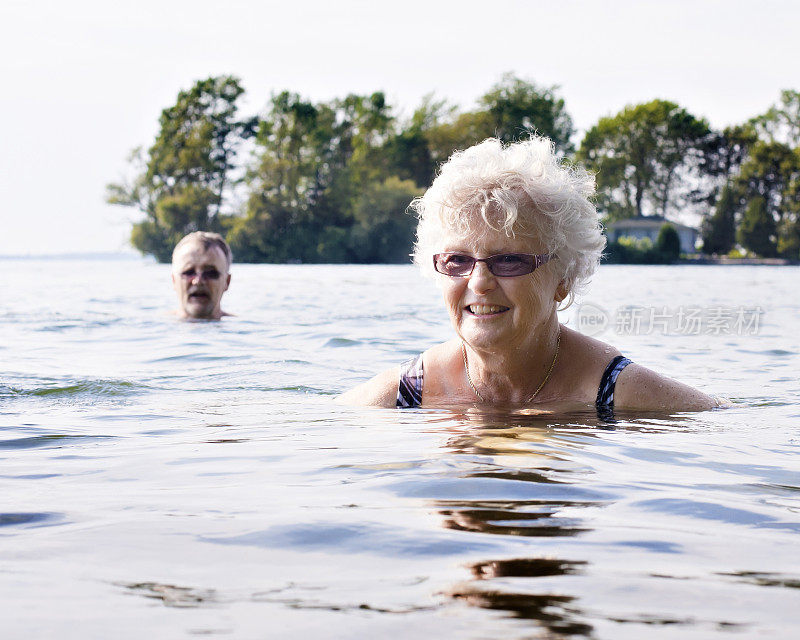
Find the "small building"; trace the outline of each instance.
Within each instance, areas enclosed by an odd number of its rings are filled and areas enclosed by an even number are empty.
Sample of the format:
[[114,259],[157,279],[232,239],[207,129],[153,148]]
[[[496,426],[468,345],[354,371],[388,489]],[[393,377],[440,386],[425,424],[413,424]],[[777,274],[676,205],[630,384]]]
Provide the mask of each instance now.
[[643,216],[610,222],[605,228],[606,236],[611,243],[622,237],[629,237],[637,239],[649,238],[655,246],[659,231],[664,224],[671,224],[676,230],[680,240],[681,253],[692,254],[697,253],[696,247],[699,231],[695,228],[668,220],[662,216]]

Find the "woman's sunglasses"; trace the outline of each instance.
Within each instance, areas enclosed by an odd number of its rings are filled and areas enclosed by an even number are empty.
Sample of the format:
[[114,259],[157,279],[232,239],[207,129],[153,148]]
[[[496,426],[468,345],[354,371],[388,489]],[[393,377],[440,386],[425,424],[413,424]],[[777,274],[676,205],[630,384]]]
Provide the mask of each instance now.
[[543,254],[539,255],[519,253],[499,254],[480,259],[461,253],[440,253],[433,256],[434,269],[440,273],[452,277],[466,277],[471,274],[477,262],[484,262],[491,273],[498,277],[514,277],[528,274],[551,259],[552,254]]

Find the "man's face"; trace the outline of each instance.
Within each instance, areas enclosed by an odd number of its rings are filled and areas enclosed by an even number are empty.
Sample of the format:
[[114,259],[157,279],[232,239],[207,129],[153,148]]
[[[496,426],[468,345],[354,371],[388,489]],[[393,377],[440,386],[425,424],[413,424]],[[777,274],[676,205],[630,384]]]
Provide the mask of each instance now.
[[190,242],[183,246],[174,254],[172,265],[172,277],[173,285],[178,295],[181,307],[180,312],[182,318],[219,320],[224,315],[220,306],[222,295],[228,288],[231,278],[223,251],[217,247],[204,248],[202,242]]

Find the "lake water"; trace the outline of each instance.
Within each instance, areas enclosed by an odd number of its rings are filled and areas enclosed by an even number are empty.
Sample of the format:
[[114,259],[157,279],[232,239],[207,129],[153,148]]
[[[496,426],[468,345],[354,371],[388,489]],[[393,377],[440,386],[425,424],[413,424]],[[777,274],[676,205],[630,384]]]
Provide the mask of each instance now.
[[582,305],[563,311],[562,319],[614,344],[635,361],[734,401],[734,409],[676,416],[624,416],[615,425],[600,423],[590,409],[575,414],[493,415],[480,412],[343,408],[332,401],[339,392],[451,335],[437,290],[410,266],[319,266],[235,265],[224,307],[238,316],[216,323],[182,323],[164,313],[174,305],[167,266],[135,261],[4,260],[0,332],[0,594],[3,638],[323,637],[328,638],[796,638],[800,627],[800,293],[800,269],[793,267],[602,267]]

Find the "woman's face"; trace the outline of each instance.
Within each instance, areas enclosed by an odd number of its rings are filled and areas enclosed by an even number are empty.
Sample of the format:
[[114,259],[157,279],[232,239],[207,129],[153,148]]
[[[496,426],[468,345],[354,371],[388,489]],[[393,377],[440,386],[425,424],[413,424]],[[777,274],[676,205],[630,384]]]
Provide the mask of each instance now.
[[[544,329],[555,313],[558,304],[559,282],[552,260],[529,274],[513,277],[498,277],[492,274],[484,262],[477,262],[468,277],[452,277],[441,274],[437,275],[454,329],[461,339],[475,349],[495,350],[523,348],[539,337],[538,332]],[[467,237],[454,234],[445,235],[437,252],[460,252],[476,258],[485,258],[493,255],[511,253],[546,254],[544,246],[529,238],[512,238],[491,229],[484,233]]]

